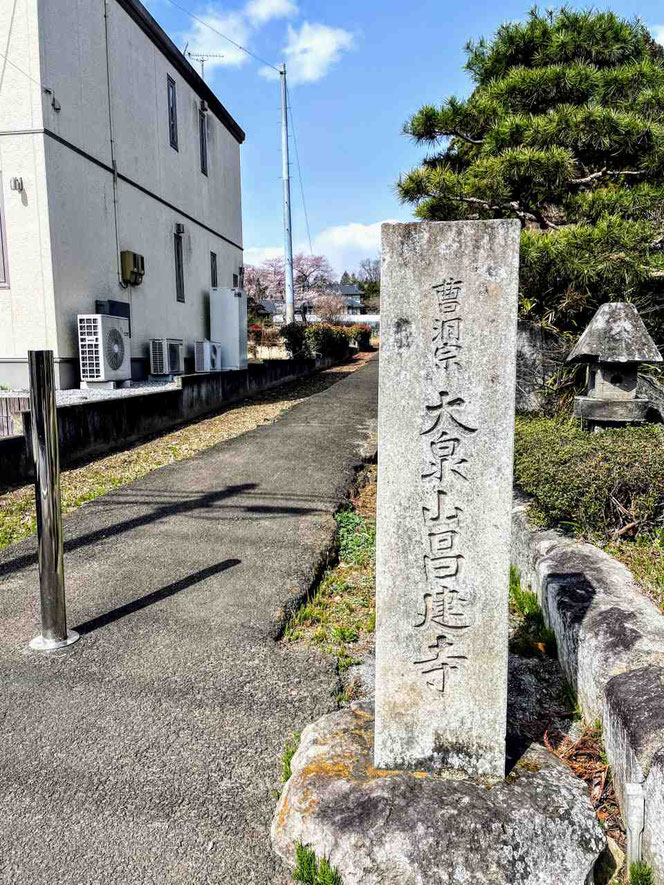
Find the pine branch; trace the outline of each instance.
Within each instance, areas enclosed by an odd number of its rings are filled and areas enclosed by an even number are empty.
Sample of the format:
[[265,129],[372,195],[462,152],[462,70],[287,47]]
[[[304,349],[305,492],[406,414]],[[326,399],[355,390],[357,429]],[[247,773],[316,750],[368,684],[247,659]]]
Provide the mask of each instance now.
[[469,204],[475,204],[480,206],[488,211],[512,211],[521,220],[523,225],[528,221],[533,221],[539,223],[543,228],[556,230],[560,227],[549,219],[545,217],[541,211],[537,210],[532,210],[522,207],[518,201],[511,201],[504,203],[493,203],[490,201],[474,197],[460,196],[451,196],[450,199],[455,200]]
[[601,170],[590,174],[581,178],[571,179],[569,183],[571,185],[583,185],[592,183],[594,181],[599,180],[605,177],[632,176],[640,176],[645,174],[645,172],[641,170],[610,170],[605,167]]
[[450,134],[461,139],[466,142],[473,145],[482,145],[485,141],[482,139],[477,139],[473,138],[467,134],[461,132],[457,130],[450,130]]

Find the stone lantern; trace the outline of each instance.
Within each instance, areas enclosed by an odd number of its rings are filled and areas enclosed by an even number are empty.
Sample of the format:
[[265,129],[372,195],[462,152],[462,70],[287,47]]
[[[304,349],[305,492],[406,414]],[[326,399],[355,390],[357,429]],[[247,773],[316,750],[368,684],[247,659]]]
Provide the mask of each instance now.
[[642,424],[648,420],[648,413],[653,407],[649,399],[637,394],[638,369],[641,362],[655,363],[662,362],[662,357],[633,304],[615,302],[602,304],[567,359],[568,363],[588,363],[587,395],[575,397],[574,413],[590,431],[630,424]]

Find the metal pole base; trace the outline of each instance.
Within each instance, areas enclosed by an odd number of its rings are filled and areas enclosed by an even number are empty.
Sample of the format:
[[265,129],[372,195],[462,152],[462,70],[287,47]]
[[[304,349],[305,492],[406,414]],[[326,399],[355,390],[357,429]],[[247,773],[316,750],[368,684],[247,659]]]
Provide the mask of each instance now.
[[37,651],[50,651],[62,648],[75,643],[80,637],[76,631],[68,630],[66,640],[46,640],[41,634],[34,638],[29,644],[30,648]]

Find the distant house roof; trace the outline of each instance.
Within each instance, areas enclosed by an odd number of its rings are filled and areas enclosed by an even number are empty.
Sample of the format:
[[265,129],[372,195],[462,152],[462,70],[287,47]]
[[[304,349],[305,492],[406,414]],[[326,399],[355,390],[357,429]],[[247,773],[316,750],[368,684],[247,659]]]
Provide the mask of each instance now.
[[259,302],[259,306],[264,309],[267,313],[273,314],[277,313],[277,306],[273,301],[269,300],[263,300]]
[[360,297],[362,294],[361,290],[354,284],[344,284],[338,283],[330,286],[330,289],[336,294],[343,296],[356,296]]

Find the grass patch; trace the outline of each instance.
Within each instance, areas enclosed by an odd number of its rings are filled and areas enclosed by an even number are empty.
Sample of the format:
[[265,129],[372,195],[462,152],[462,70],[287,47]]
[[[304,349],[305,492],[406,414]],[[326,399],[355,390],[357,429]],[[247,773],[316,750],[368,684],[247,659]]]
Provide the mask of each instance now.
[[[375,483],[376,467],[367,468],[365,483],[352,506],[337,513],[339,561],[326,571],[313,595],[293,616],[285,630],[285,640],[291,642],[302,641],[317,645],[325,652],[336,656],[341,676],[355,659],[355,651],[359,642],[375,631],[375,517],[372,513],[371,502],[375,495]],[[348,699],[345,695],[338,698],[340,702]]]
[[296,752],[299,746],[301,734],[297,732],[286,741],[281,757],[282,767],[282,783],[286,783],[290,778],[292,773],[291,766],[292,759]]
[[555,636],[553,631],[546,627],[545,621],[536,596],[531,590],[522,588],[518,569],[511,565],[510,572],[510,587],[509,591],[510,605],[510,611],[517,624],[510,641],[510,650],[514,653],[523,657],[532,657],[544,655],[554,658],[558,655]]
[[[305,399],[327,388],[366,362],[366,354],[355,358],[353,362],[256,395],[233,406],[216,416],[196,422],[124,451],[110,455],[80,467],[61,471],[61,493],[63,514],[70,513],[85,503],[104,495],[116,488],[141,478],[161,467],[189,458],[218,444],[267,423],[271,423],[283,413]],[[0,549],[24,539],[36,531],[36,518],[33,486],[29,485],[0,495]]]
[[311,885],[343,885],[342,879],[337,869],[332,867],[326,858],[317,859],[314,851],[308,846],[297,843],[296,848],[296,868],[293,875],[294,881]]
[[654,874],[651,867],[642,862],[631,863],[630,868],[629,881],[630,885],[654,885]]

